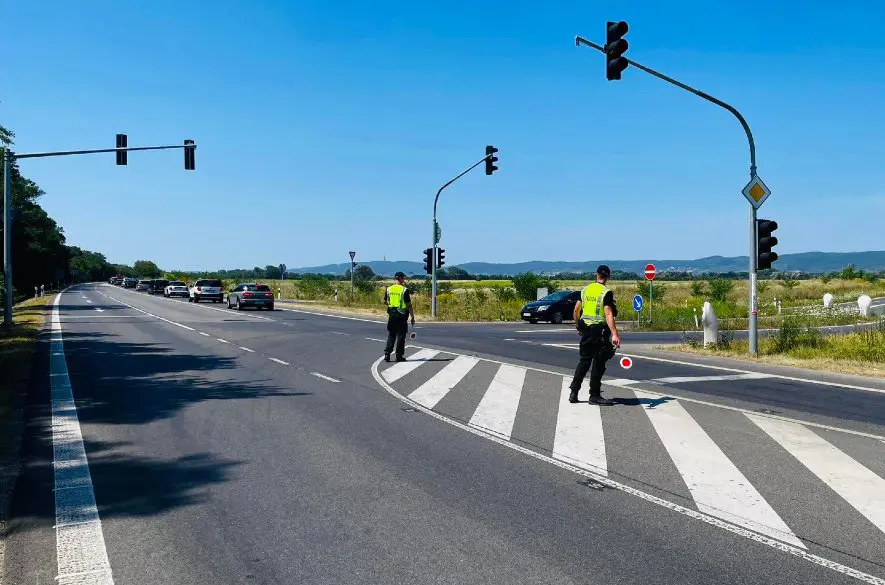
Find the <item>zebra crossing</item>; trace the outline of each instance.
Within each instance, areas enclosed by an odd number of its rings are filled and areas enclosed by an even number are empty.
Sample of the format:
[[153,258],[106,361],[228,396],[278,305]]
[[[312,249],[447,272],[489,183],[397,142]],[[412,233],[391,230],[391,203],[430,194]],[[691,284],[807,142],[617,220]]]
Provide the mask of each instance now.
[[721,408],[701,401],[667,396],[659,381],[646,391],[641,383],[605,385],[604,394],[617,402],[614,406],[588,405],[589,389],[586,381],[579,394],[579,404],[568,403],[570,375],[427,348],[414,350],[404,363],[375,363],[377,380],[405,399],[462,426],[595,475],[646,490],[669,501],[802,550],[821,546],[884,565],[885,557],[885,437],[729,407]]

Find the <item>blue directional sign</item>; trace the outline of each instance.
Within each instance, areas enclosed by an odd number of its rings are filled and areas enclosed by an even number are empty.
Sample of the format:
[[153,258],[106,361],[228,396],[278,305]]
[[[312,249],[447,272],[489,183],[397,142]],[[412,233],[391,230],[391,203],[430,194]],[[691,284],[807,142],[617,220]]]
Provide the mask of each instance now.
[[644,303],[643,299],[641,295],[636,295],[633,299],[633,306],[636,311],[639,312],[642,310]]

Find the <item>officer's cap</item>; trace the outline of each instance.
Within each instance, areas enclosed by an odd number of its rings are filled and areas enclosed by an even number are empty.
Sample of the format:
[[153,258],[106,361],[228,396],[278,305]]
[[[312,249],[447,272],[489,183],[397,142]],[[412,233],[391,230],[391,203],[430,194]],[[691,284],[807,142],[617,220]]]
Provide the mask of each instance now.
[[399,271],[395,273],[395,277],[398,278],[400,277],[405,278],[406,275],[401,271]]
[[606,265],[602,265],[598,266],[595,273],[603,277],[607,278],[611,276],[611,272],[610,268]]

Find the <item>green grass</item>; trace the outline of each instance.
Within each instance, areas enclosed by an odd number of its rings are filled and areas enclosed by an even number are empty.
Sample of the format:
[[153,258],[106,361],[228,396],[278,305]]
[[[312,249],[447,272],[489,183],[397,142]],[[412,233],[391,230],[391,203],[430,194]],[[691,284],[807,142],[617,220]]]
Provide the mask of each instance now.
[[[15,406],[18,394],[27,383],[31,370],[34,350],[40,329],[43,325],[45,308],[52,297],[48,295],[41,298],[28,300],[14,307],[13,314],[13,326],[0,326],[0,429],[10,429],[9,418]],[[0,432],[0,459],[5,457],[13,439],[5,432]]]

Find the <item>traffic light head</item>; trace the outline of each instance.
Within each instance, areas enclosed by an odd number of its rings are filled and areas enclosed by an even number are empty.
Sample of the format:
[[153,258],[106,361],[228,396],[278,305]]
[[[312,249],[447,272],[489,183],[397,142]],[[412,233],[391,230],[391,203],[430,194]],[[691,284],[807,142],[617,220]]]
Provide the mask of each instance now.
[[486,156],[485,161],[485,175],[491,175],[494,171],[498,170],[498,166],[493,163],[498,162],[498,157],[492,155],[499,151],[495,146],[487,145],[485,152]]
[[432,274],[433,251],[432,247],[424,250],[424,269],[427,274]]
[[628,61],[623,55],[627,50],[629,46],[628,42],[623,37],[629,30],[628,24],[624,21],[616,22],[608,21],[606,27],[606,43],[604,48],[606,55],[606,80],[621,80],[621,74],[628,66]]
[[773,263],[778,259],[778,255],[771,249],[778,244],[778,239],[772,235],[774,231],[778,229],[777,221],[764,219],[757,219],[757,234],[758,239],[757,244],[758,249],[757,266],[757,270],[763,270],[770,269]]
[[195,170],[195,144],[193,140],[187,139],[183,141],[185,146],[184,151],[184,162],[186,170]]
[[442,267],[445,263],[444,258],[445,260],[445,250],[441,248],[437,248],[437,269],[442,268]]
[[[116,153],[116,164],[126,166],[128,161],[128,152],[124,150],[119,152],[119,149]],[[116,134],[116,148],[128,148],[128,139],[126,134]]]

